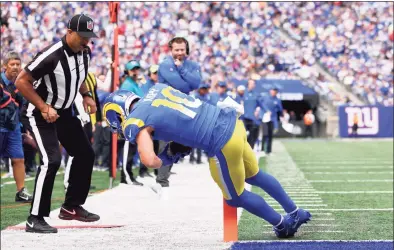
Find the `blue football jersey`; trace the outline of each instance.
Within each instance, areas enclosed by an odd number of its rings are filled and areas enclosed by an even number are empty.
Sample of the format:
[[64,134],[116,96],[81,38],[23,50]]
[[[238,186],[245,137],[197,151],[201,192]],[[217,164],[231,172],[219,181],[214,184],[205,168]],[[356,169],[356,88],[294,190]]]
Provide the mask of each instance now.
[[217,150],[220,150],[230,138],[234,130],[236,119],[236,112],[232,109],[222,109],[185,94],[167,85],[159,83],[152,87],[144,97],[136,103],[127,118],[123,126],[123,132],[127,140],[134,144],[138,132],[145,127],[149,126],[154,128],[153,138],[156,140],[173,141],[183,145],[202,149],[208,152],[208,155],[213,156]]

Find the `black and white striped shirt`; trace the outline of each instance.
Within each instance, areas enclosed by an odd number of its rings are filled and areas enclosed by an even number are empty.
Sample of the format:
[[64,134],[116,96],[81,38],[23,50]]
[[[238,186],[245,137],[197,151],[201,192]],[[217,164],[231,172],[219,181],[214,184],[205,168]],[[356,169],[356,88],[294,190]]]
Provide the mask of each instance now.
[[[34,83],[34,88],[39,96],[48,104],[59,110],[68,108],[72,105],[81,85],[84,81],[87,75],[91,56],[90,48],[88,47],[82,52],[75,54],[67,44],[65,36],[59,41],[49,46],[37,54],[33,60],[24,69],[36,80]],[[29,110],[33,109],[32,104],[29,104]]]

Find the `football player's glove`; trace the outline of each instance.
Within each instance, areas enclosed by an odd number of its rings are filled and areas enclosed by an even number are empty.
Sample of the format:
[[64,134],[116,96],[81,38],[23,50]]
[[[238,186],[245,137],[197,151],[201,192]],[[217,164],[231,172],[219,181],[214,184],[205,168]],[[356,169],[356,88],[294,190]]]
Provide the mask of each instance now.
[[181,144],[175,142],[171,142],[169,143],[170,147],[170,150],[172,154],[176,156],[180,156],[180,158],[183,158],[191,153],[192,149],[191,147],[185,146]]

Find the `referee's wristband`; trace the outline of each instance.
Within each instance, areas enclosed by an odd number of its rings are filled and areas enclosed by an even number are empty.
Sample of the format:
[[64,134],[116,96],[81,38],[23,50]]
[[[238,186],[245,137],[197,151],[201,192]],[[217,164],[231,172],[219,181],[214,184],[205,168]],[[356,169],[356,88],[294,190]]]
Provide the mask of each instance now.
[[85,97],[89,97],[93,99],[93,95],[91,91],[88,91],[82,94],[83,99]]

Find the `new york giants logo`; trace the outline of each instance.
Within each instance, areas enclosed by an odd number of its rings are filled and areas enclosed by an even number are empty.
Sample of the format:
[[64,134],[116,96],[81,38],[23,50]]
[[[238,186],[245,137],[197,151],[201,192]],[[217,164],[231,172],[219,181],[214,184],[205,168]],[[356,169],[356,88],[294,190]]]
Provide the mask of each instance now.
[[347,117],[348,132],[350,135],[354,121],[355,116],[357,116],[358,120],[358,129],[357,134],[362,135],[374,135],[378,134],[379,130],[379,111],[377,107],[346,107],[345,110]]

